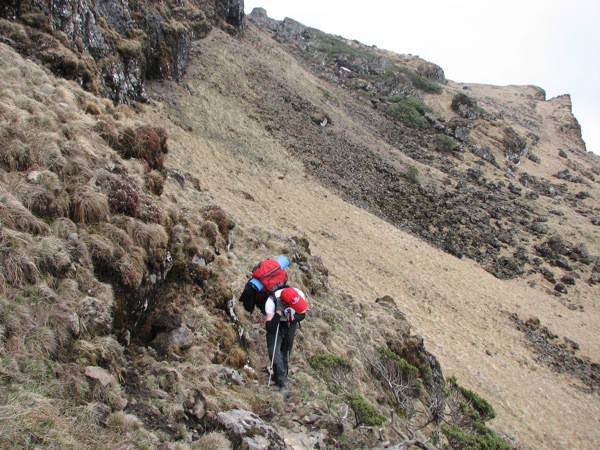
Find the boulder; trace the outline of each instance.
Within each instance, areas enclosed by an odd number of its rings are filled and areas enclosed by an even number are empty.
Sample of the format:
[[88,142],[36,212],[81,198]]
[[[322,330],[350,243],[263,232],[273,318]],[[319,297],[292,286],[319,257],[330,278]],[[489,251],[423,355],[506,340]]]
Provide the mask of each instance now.
[[154,338],[150,344],[150,347],[154,348],[160,355],[167,355],[191,347],[193,336],[188,327],[184,323],[179,327],[166,332],[161,332]]
[[270,450],[287,449],[288,447],[279,432],[272,426],[268,424],[255,414],[248,411],[236,408],[225,412],[218,412],[216,419],[218,426],[224,428],[229,438],[234,444],[234,448],[253,450]]
[[446,133],[457,139],[458,141],[462,142],[466,141],[470,134],[471,130],[471,123],[467,120],[461,117],[454,117],[448,121],[447,129]]
[[476,99],[473,98],[463,93],[458,93],[453,99],[451,105],[452,110],[458,114],[463,118],[467,119],[472,120],[479,118],[479,112]]

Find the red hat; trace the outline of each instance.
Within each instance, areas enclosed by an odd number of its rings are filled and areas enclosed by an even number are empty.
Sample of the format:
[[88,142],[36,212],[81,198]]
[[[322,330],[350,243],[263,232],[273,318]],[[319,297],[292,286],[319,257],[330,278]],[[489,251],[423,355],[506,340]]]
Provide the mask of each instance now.
[[281,300],[287,305],[292,308],[298,313],[304,313],[307,309],[308,305],[301,291],[288,287],[283,289],[280,295]]

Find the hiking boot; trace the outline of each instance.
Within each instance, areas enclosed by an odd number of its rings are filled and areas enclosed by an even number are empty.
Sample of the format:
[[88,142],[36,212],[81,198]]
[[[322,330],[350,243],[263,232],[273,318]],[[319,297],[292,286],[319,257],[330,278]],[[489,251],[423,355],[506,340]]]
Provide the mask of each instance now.
[[284,399],[288,400],[291,396],[292,395],[290,390],[289,387],[285,386],[280,386],[279,390]]

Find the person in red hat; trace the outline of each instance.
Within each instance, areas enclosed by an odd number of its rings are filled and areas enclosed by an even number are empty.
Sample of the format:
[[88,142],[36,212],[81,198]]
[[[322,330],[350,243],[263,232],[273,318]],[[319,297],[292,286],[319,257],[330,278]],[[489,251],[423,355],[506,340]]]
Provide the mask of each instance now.
[[267,343],[271,367],[271,376],[281,390],[288,390],[288,362],[292,349],[296,330],[299,322],[303,320],[308,306],[305,295],[301,290],[287,286],[274,292],[267,300],[265,304],[265,315],[267,335]]

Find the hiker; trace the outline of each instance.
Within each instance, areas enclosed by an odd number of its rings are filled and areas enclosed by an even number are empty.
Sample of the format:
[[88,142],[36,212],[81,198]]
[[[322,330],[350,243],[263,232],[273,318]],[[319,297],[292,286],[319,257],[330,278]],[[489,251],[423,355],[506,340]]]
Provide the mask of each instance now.
[[301,290],[287,286],[276,291],[267,298],[265,305],[265,320],[267,335],[267,346],[271,365],[270,372],[275,383],[283,390],[288,389],[288,363],[291,352],[298,323],[304,319],[307,306],[306,297]]
[[292,288],[287,285],[287,275],[286,268],[290,262],[283,254],[276,258],[264,260],[255,267],[252,272],[252,278],[247,282],[241,295],[240,300],[247,311],[252,313],[257,305],[265,317],[267,336],[267,344],[269,355],[269,370],[270,374],[269,385],[272,379],[280,388],[285,389],[287,384],[288,361],[292,348],[296,330],[299,322],[304,319],[307,306],[304,294],[300,290]]

